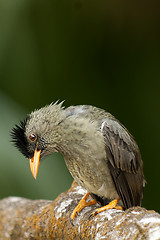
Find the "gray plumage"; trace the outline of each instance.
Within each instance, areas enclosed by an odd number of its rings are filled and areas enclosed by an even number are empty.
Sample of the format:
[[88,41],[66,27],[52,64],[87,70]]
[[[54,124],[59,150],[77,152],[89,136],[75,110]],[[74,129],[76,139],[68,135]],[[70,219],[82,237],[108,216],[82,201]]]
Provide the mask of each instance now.
[[[141,201],[143,196],[143,187],[145,183],[142,166],[142,161],[139,149],[135,141],[132,136],[122,124],[113,116],[109,113],[101,109],[91,106],[84,105],[76,106],[72,106],[66,109],[62,107],[62,104],[55,103],[35,111],[31,113],[24,123],[22,122],[20,127],[16,126],[12,133],[13,138],[16,145],[23,154],[28,157],[32,157],[34,153],[35,147],[41,150],[41,158],[47,155],[58,151],[63,154],[67,167],[75,180],[98,200],[103,204],[103,200],[107,199],[120,198],[125,209],[134,206],[141,205]],[[31,142],[28,137],[32,133],[36,135],[36,142]]]

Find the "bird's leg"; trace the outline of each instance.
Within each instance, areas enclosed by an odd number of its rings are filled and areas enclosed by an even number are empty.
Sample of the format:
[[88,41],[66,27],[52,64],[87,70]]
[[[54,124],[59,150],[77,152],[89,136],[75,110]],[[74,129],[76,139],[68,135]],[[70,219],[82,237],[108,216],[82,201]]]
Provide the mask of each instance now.
[[78,204],[73,211],[71,215],[71,220],[72,222],[77,214],[78,216],[78,214],[84,207],[89,206],[96,204],[96,200],[92,200],[88,202],[85,200],[87,200],[90,193],[87,192],[84,197],[80,200]]
[[113,209],[114,208],[115,209],[122,210],[124,209],[120,206],[117,206],[117,204],[119,200],[117,197],[116,199],[115,199],[108,204],[95,210],[91,215],[92,217],[98,214],[99,213],[109,209]]

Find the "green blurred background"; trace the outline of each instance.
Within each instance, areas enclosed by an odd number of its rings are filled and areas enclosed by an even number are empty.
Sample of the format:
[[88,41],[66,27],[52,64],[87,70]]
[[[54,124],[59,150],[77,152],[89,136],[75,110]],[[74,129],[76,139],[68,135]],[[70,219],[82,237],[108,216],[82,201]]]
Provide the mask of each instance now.
[[142,1],[66,0],[49,0],[45,1],[39,0],[0,0],[0,190],[0,199],[11,195],[37,199],[54,199],[59,194],[70,187],[72,179],[66,167],[62,156],[56,153],[41,162],[37,182],[33,178],[29,169],[29,162],[11,145],[9,133],[13,126],[21,120],[31,111],[58,99],[65,100],[64,106],[80,104],[91,104],[108,110],[124,124],[134,136],[140,148],[144,163],[144,172],[147,180],[147,184],[144,193],[143,207],[159,211],[160,158],[159,156],[160,114],[160,20],[159,1]]

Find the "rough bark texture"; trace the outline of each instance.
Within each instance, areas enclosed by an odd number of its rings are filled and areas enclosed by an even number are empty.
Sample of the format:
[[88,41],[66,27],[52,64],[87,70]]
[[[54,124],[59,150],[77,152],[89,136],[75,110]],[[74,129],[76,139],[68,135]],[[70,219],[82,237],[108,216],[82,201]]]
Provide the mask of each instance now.
[[18,240],[25,239],[36,240],[55,239],[108,239],[112,240],[127,239],[152,239],[150,240],[160,239],[160,215],[154,211],[149,211],[140,207],[136,207],[123,211],[113,209],[100,213],[94,217],[88,218],[92,212],[99,205],[84,208],[74,220],[74,225],[71,224],[70,220],[70,216],[73,210],[86,191],[76,184],[74,183],[68,192],[62,193],[55,201],[39,200],[31,200],[18,197],[10,197],[0,201],[0,240],[14,239]]

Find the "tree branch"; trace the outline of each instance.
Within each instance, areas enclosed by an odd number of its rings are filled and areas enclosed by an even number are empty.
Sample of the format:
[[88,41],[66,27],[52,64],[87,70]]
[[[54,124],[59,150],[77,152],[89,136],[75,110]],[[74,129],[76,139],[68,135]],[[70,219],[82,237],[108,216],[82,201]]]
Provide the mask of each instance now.
[[55,201],[39,200],[31,200],[18,197],[12,197],[6,198],[0,201],[0,239],[6,240],[11,239],[21,240],[28,239],[32,240],[35,239],[41,240],[50,239],[101,239],[155,239],[160,239],[160,215],[154,211],[149,211],[140,207],[136,207],[123,211],[113,209],[101,213],[92,218],[88,218],[95,208],[99,206],[97,203],[97,205],[84,208],[74,220],[74,225],[71,224],[70,220],[70,216],[73,210],[86,191],[75,183],[74,183],[68,191],[59,195]]

